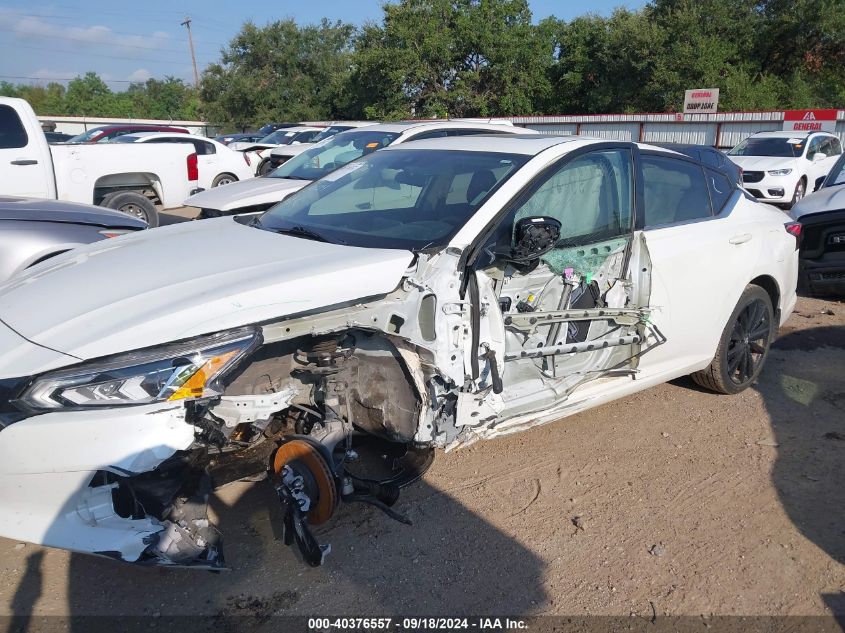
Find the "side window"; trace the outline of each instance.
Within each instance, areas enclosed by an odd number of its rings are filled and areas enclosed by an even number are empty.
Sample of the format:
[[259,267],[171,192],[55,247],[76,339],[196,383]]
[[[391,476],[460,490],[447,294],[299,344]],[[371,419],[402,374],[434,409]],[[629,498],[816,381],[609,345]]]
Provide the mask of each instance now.
[[0,105],[0,149],[22,148],[28,145],[28,137],[21,121],[16,111],[10,106],[4,105]]
[[806,155],[806,160],[812,160],[813,155],[820,150],[821,142],[824,138],[816,136],[817,137],[813,137],[808,145],[808,149]]
[[706,168],[705,172],[712,205],[715,214],[717,215],[721,212],[733,193],[734,187],[730,180],[722,174]]
[[310,131],[308,132],[304,132],[296,136],[295,139],[297,142],[304,143],[311,142],[314,137],[319,131]]
[[644,218],[646,228],[711,217],[711,210],[707,187],[702,168],[696,164],[672,158],[649,156],[642,156],[644,187]]
[[447,131],[447,135],[450,137],[457,136],[486,135],[506,134],[507,132],[495,130],[479,129],[452,129]]
[[[194,145],[196,149],[196,153],[199,155],[208,155],[216,153],[216,149],[213,144],[207,142],[201,141],[193,141],[193,145]],[[171,142],[179,142],[174,140]]]
[[586,244],[607,240],[630,233],[632,226],[632,191],[633,171],[631,154],[628,150],[615,149],[590,152],[568,162],[546,179],[515,212],[514,223],[523,217],[540,216],[549,216],[561,221],[561,245]]
[[831,146],[833,155],[837,155],[837,156],[842,154],[842,149],[840,139],[836,138],[831,138]]
[[433,131],[424,132],[407,139],[407,141],[416,140],[422,140],[436,138],[442,138],[447,136],[447,130],[431,130]]
[[115,131],[103,136],[102,138],[98,139],[98,142],[102,142],[116,138],[122,136],[129,134],[137,133],[139,130],[124,129],[126,130],[119,130]]
[[704,165],[720,168],[724,163],[724,155],[717,150],[701,150],[699,153],[699,159]]

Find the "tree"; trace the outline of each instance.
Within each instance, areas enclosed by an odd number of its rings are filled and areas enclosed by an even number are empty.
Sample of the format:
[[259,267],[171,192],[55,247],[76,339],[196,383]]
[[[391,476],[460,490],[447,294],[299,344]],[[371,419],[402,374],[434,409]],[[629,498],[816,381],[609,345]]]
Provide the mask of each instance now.
[[82,77],[77,77],[69,82],[64,100],[64,114],[82,116],[113,116],[115,102],[112,92],[104,81],[94,72],[88,72]]
[[203,74],[201,94],[204,114],[215,123],[226,123],[237,128],[279,120],[330,119],[344,115],[352,41],[355,27],[339,22],[331,23],[324,19],[319,25],[300,27],[292,20],[282,20],[260,27],[248,22],[222,53],[220,63],[210,65]]
[[531,13],[525,0],[402,0],[397,4],[386,4],[383,25],[366,25],[356,44],[352,81],[355,87],[359,111],[374,118],[465,116],[491,116],[505,114],[531,114],[545,97],[549,86],[546,70],[551,60],[551,46],[531,23]]

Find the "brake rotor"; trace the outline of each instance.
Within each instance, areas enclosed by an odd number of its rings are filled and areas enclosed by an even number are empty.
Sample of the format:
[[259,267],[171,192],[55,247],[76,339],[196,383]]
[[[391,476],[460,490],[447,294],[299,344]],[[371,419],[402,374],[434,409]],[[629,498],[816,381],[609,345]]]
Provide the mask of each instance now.
[[280,477],[285,466],[290,467],[296,475],[302,476],[307,493],[311,501],[310,509],[306,513],[309,525],[319,525],[328,521],[337,507],[339,499],[337,490],[331,470],[327,462],[315,447],[303,440],[294,439],[282,444],[277,450],[273,460],[273,471]]

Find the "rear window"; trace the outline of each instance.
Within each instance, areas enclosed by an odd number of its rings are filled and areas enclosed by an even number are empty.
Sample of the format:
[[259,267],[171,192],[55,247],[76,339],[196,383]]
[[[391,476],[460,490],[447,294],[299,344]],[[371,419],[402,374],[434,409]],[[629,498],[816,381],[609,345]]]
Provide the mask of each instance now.
[[28,145],[28,137],[21,121],[16,111],[10,106],[4,105],[0,105],[0,148],[8,149],[15,148],[21,148]]
[[707,169],[705,170],[708,188],[710,195],[714,213],[718,215],[731,197],[734,188],[730,180],[720,173]]

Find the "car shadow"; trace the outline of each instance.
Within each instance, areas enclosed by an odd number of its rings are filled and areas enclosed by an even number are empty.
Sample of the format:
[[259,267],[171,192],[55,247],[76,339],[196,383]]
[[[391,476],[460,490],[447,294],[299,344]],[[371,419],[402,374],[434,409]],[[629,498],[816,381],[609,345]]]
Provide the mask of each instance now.
[[[800,533],[840,564],[845,564],[845,326],[822,326],[788,332],[774,343],[767,364],[755,388],[763,397],[771,423],[777,455],[771,474],[773,483],[785,511]],[[842,625],[845,616],[845,593],[822,594],[822,599]]]
[[[70,631],[114,630],[115,619],[83,616],[142,616],[141,629],[152,625],[151,617],[182,630],[206,627],[217,621],[223,631],[234,622],[248,625],[249,630],[281,630],[272,615],[412,615],[529,614],[548,601],[543,585],[544,563],[524,546],[444,492],[434,488],[423,480],[404,490],[394,509],[413,520],[413,526],[402,525],[370,506],[357,504],[343,505],[329,522],[315,530],[318,540],[333,547],[322,568],[308,568],[293,550],[278,540],[281,514],[276,495],[267,482],[231,484],[212,503],[212,512],[223,535],[228,571],[214,572],[127,565],[88,555],[71,554],[68,568],[68,606]],[[36,572],[17,588],[15,612],[27,616],[41,591]],[[182,617],[175,626],[171,616],[205,616],[188,620]]]

